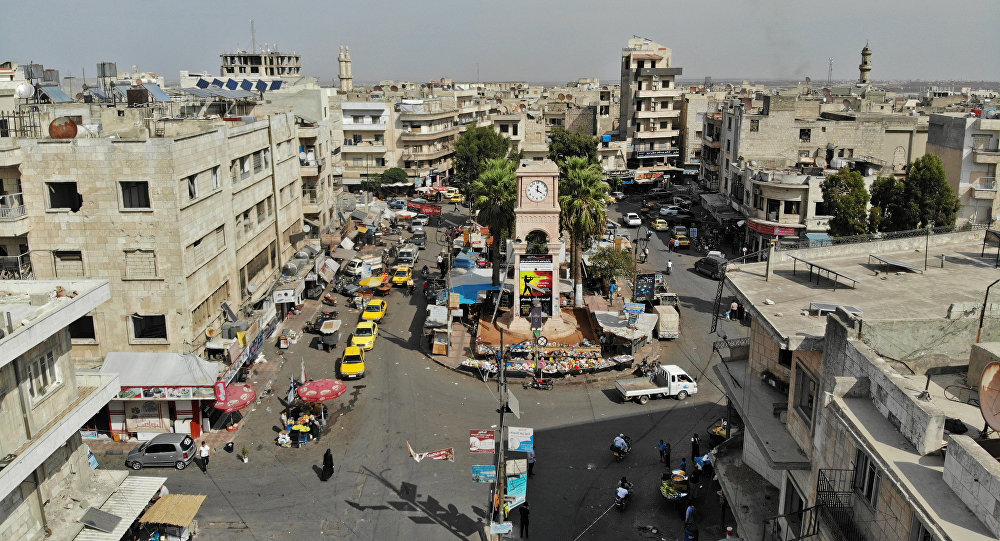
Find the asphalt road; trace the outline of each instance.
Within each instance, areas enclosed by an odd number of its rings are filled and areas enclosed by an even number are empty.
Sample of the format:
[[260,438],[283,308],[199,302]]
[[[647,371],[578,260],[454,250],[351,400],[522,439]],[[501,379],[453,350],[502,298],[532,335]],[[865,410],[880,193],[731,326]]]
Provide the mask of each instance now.
[[[348,394],[330,403],[330,430],[321,440],[298,449],[279,448],[273,444],[281,403],[273,394],[248,415],[235,441],[237,451],[244,444],[252,450],[248,465],[218,449],[205,476],[196,468],[143,470],[139,475],[166,475],[171,492],[208,495],[198,517],[201,539],[319,539],[402,540],[479,539],[489,498],[489,485],[472,482],[471,465],[492,463],[494,455],[469,453],[467,445],[470,429],[493,429],[499,421],[496,386],[442,368],[418,350],[424,300],[396,291],[390,295],[390,308],[375,349],[368,354],[368,375],[349,385]],[[680,297],[682,337],[662,344],[660,362],[678,364],[699,379],[699,393],[684,401],[654,400],[645,405],[618,402],[611,381],[556,386],[552,391],[512,389],[522,405],[522,419],[508,415],[508,425],[534,427],[537,457],[535,475],[528,484],[533,539],[682,539],[680,514],[665,505],[658,491],[661,466],[655,444],[662,438],[672,443],[674,468],[684,455],[690,460],[689,435],[696,430],[703,435],[702,453],[707,449],[706,427],[723,413],[723,393],[711,383],[711,343],[719,338],[709,334],[710,312],[718,283],[690,271],[695,255],[666,253],[659,236],[650,245],[649,270],[665,268],[668,254],[674,264],[670,282]],[[276,395],[284,394],[289,376],[296,375],[303,360],[309,377],[335,377],[335,363],[343,348],[325,354],[311,345],[314,335],[307,335],[283,355],[285,362],[275,381]],[[718,504],[706,486],[699,508],[703,539],[718,539],[723,531]],[[617,479],[625,475],[637,485],[632,505],[622,513],[611,508]],[[418,452],[454,446],[455,461],[414,461],[407,455],[407,441]],[[608,449],[613,436],[622,431],[633,437],[635,452],[617,464]],[[333,451],[337,471],[329,483],[318,480],[321,456],[329,446]],[[429,243],[418,264],[434,267],[435,231],[428,228]],[[348,333],[358,313],[339,306]],[[740,331],[729,322],[721,322],[732,337]],[[458,223],[466,218],[448,212],[444,218]],[[281,358],[270,348],[266,353],[272,363]]]

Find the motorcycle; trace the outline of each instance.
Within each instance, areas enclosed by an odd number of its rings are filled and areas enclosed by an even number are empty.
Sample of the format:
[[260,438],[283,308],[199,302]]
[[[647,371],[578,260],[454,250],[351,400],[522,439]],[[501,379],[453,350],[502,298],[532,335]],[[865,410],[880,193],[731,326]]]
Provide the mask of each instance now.
[[429,270],[428,268],[425,264],[420,271],[420,275],[423,280],[426,280],[429,276]]
[[326,319],[337,319],[339,314],[340,313],[336,310],[332,310],[334,311],[323,311],[319,313],[319,316]]
[[611,445],[611,450],[617,462],[623,461],[625,457],[629,455],[632,449],[631,440],[630,436],[623,436],[626,443],[626,448],[623,450],[619,448],[613,443]]
[[550,378],[532,378],[529,381],[524,383],[523,386],[524,389],[530,389],[532,388],[542,390],[551,390],[554,386],[554,381]]
[[337,306],[337,300],[332,294],[328,294],[323,297],[322,303],[325,305],[332,306]]
[[632,495],[632,490],[633,484],[625,482],[622,486],[628,490],[627,494],[623,497],[619,497],[616,492],[615,504],[615,508],[619,511],[624,511],[627,507],[631,499]]

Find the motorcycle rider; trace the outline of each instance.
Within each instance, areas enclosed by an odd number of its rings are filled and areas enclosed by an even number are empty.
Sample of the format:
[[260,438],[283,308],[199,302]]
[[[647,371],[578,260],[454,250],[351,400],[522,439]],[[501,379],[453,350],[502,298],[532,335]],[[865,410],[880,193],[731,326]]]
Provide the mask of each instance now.
[[623,500],[627,499],[629,497],[630,491],[633,485],[627,481],[626,477],[622,477],[618,486],[616,489],[616,495],[618,499]]
[[628,448],[628,443],[624,438],[624,434],[620,434],[614,438],[614,446],[622,452],[627,452]]

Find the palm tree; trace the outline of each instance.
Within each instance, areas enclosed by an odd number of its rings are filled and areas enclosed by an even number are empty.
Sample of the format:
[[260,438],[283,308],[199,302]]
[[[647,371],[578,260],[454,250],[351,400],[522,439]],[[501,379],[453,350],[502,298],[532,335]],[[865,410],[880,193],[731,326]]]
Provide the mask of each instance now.
[[493,264],[492,282],[494,286],[500,286],[500,245],[512,236],[515,219],[514,209],[516,204],[516,162],[501,158],[487,160],[483,165],[479,177],[470,184],[469,191],[474,210],[478,210],[477,223],[488,227],[494,241],[490,247],[490,259]]
[[603,173],[600,166],[589,162],[586,157],[569,157],[565,164],[566,177],[561,179],[559,188],[561,213],[561,226],[569,232],[572,276],[574,281],[574,298],[576,307],[583,307],[582,261],[581,254],[583,243],[593,236],[603,232],[606,222],[606,207],[608,200],[609,186],[603,179]]

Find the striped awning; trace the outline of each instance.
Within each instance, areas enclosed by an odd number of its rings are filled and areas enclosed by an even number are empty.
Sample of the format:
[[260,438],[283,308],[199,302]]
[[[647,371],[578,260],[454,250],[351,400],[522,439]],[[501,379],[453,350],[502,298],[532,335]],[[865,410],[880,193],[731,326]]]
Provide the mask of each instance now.
[[168,479],[164,477],[136,476],[128,476],[118,488],[99,509],[122,519],[111,532],[104,532],[86,527],[75,537],[75,541],[120,541],[128,529]]

